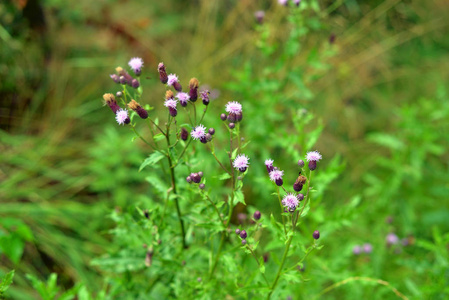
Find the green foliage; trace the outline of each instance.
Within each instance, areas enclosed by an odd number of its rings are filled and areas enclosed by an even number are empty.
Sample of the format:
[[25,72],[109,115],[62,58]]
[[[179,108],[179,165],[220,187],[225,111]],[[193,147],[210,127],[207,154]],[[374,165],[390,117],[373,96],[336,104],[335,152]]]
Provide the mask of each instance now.
[[3,299],[4,295],[4,294],[12,283],[13,283],[13,281],[15,270],[13,270],[9,272],[2,277],[0,283],[0,299]]

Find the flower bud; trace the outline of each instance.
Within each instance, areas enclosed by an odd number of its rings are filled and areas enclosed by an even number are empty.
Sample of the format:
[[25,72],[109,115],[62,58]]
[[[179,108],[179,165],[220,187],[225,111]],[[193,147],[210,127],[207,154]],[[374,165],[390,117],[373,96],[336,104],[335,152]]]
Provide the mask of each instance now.
[[185,141],[188,139],[189,134],[187,130],[183,127],[181,130],[181,138],[184,142]]
[[261,214],[260,211],[255,211],[253,216],[255,220],[259,220],[261,218]]
[[118,75],[116,74],[111,74],[110,77],[115,83],[120,83],[120,79]]
[[202,101],[204,105],[208,105],[210,101],[209,97],[210,93],[208,90],[205,90],[201,92],[201,95]]
[[228,125],[230,129],[234,129],[235,127],[235,123],[229,123],[229,125]]
[[123,96],[123,92],[122,91],[118,91],[116,94],[117,99],[118,98],[121,98]]
[[120,110],[120,106],[117,103],[113,94],[109,93],[107,93],[103,95],[103,98],[106,104],[110,107],[114,114],[115,114]]
[[317,162],[315,161],[309,161],[308,166],[310,171],[311,171],[315,170],[317,166]]
[[173,83],[173,87],[174,87],[176,91],[180,92],[182,91],[182,87],[180,83],[178,82],[180,81],[177,81]]
[[220,119],[223,121],[225,121],[227,119],[227,115],[223,113],[220,115]]
[[214,135],[215,131],[215,129],[213,128],[209,128],[208,132],[209,132],[210,135]]
[[240,232],[240,236],[242,239],[246,239],[247,237],[247,232],[244,230],[243,230]]
[[246,245],[247,243],[246,239],[243,239],[242,241],[242,245]]
[[293,186],[293,189],[297,192],[301,191],[305,182],[306,182],[307,178],[304,176],[300,175],[295,182]]
[[[117,72],[120,76],[120,82],[123,84],[127,84],[131,86],[132,86],[133,77],[130,75],[129,75],[127,71],[120,67],[117,67],[116,70]],[[122,81],[122,76],[125,79],[123,80]]]
[[206,135],[205,136],[207,141],[211,141],[212,139],[212,135],[210,133],[206,133]]
[[167,90],[165,94],[165,98],[166,100],[173,99],[174,99],[174,94],[171,90]]
[[206,135],[203,136],[199,138],[201,139],[199,139],[201,143],[206,144],[208,140],[207,139]]
[[198,172],[198,175],[201,177],[203,177],[203,172],[199,171],[201,172]]
[[203,183],[202,182],[199,186],[200,189],[204,189],[205,188],[205,184]]
[[200,177],[198,173],[192,173],[190,176],[192,179],[194,183],[200,183],[201,179],[201,175]]
[[305,164],[303,160],[298,160],[298,165],[300,168],[304,167]]
[[138,88],[140,85],[139,81],[137,79],[133,79],[132,82],[132,84],[131,84],[133,88]]
[[198,89],[199,83],[197,79],[196,78],[192,78],[189,83],[190,92],[189,90],[190,101],[194,102],[197,100],[198,96]]
[[136,112],[142,119],[146,119],[148,117],[148,113],[145,109],[141,107],[141,105],[134,100],[132,100],[128,103],[128,107]]
[[192,177],[191,176],[187,176],[186,179],[187,182],[190,183],[192,182]]
[[125,77],[124,76],[120,76],[119,79],[121,84],[126,84],[126,82],[127,82]]
[[320,238],[320,232],[317,230],[313,232],[313,238],[317,240]]
[[158,70],[161,83],[166,84],[168,80],[168,77],[166,71],[165,66],[162,62],[158,64]]
[[236,112],[236,121],[239,122],[241,121],[243,117],[242,112],[238,112],[237,114]]
[[240,229],[237,228],[235,231],[235,232],[238,236],[240,233]]
[[297,197],[298,201],[302,201],[304,199],[304,195],[301,193],[297,195]]
[[230,112],[227,118],[229,122],[235,122],[237,121],[237,117],[235,113],[231,112],[231,114]]

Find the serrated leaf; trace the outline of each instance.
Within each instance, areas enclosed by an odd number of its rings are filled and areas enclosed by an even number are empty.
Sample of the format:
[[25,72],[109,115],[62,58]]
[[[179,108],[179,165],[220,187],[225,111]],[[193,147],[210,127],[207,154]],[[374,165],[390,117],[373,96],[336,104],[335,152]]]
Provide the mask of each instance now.
[[236,203],[241,203],[245,205],[246,205],[244,198],[244,196],[241,190],[238,190],[234,192],[234,205],[238,204]]
[[6,291],[12,283],[13,282],[13,278],[15,273],[15,270],[11,270],[13,271],[8,272],[2,279],[0,283],[0,295]]
[[141,165],[139,169],[139,172],[144,168],[148,166],[154,165],[166,156],[160,152],[154,152],[147,158],[144,161]]

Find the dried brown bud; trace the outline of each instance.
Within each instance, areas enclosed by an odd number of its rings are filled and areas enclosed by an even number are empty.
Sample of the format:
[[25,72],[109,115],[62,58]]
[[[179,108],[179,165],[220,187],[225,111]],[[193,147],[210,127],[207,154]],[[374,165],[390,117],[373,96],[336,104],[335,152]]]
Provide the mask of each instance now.
[[137,112],[137,113],[142,119],[146,119],[148,117],[148,113],[145,109],[141,107],[141,105],[134,100],[131,100],[129,104],[128,102],[128,107],[133,110]]
[[171,90],[167,90],[165,95],[165,99],[167,100],[175,98],[174,97],[174,95],[172,91]]
[[192,78],[191,80],[190,78],[189,84],[189,88],[192,89],[197,89],[199,85],[199,84],[198,80],[196,78]]

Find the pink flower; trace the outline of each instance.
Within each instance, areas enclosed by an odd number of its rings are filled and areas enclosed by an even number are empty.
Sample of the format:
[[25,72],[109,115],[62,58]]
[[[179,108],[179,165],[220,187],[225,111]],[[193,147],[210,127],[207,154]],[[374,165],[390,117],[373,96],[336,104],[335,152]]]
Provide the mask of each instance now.
[[201,125],[196,126],[191,132],[191,135],[194,140],[198,140],[205,139],[206,132],[206,128],[205,126],[200,124]]
[[138,57],[133,57],[128,63],[128,64],[132,70],[136,73],[140,73],[141,69],[143,66],[143,61],[142,59]]
[[177,105],[178,100],[177,102],[177,100],[169,99],[164,102],[164,106],[168,108],[176,109]]
[[178,78],[176,74],[170,74],[169,76],[168,74],[168,79],[167,84],[168,86],[172,86],[176,83],[178,82]]
[[299,204],[299,202],[296,196],[290,193],[286,195],[285,195],[282,201],[282,204],[289,209],[289,210],[294,211]]
[[126,121],[128,118],[128,111],[125,109],[121,109],[116,112],[116,120],[120,125],[124,125]]
[[242,154],[239,154],[234,160],[233,164],[234,168],[235,168],[241,172],[245,172],[249,164],[249,159],[246,155]]
[[321,154],[317,151],[311,151],[306,154],[306,160],[309,161],[318,161],[322,159],[322,158]]
[[237,114],[242,112],[242,105],[239,103],[235,101],[231,102],[228,102],[226,105],[226,112],[231,113]]
[[178,92],[180,93],[177,93],[176,97],[179,101],[181,105],[181,106],[185,107],[190,100],[190,96],[186,93],[182,92]]
[[269,173],[270,179],[271,181],[276,182],[278,180],[282,180],[282,176],[284,175],[284,171],[280,170],[274,170]]

